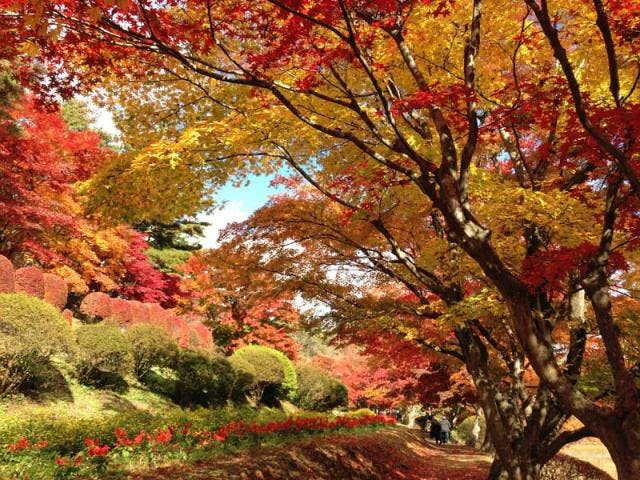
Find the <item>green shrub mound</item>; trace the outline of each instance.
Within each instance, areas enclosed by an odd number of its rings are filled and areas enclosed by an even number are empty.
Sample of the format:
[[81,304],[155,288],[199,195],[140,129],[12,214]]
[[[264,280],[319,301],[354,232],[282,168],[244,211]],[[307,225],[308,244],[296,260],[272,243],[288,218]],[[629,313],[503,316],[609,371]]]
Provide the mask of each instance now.
[[24,385],[33,380],[35,374],[43,369],[49,358],[54,354],[71,352],[73,348],[71,329],[58,310],[54,307],[37,298],[23,294],[0,294],[0,397],[20,389]]
[[234,381],[232,389],[232,398],[234,402],[241,403],[246,400],[246,395],[256,383],[257,372],[253,365],[243,358],[235,356],[232,356],[228,359],[234,371]]
[[231,397],[235,376],[232,366],[227,359],[220,357],[213,357],[197,352],[186,350],[181,352],[176,371],[177,376],[176,385],[175,401],[182,406],[194,406],[198,405],[208,407],[224,405]]
[[486,431],[486,425],[484,416],[480,417],[479,424],[480,422],[480,429],[478,438],[474,438],[473,433],[473,429],[475,421],[475,416],[473,415],[467,417],[456,425],[455,429],[452,433],[452,438],[460,443],[464,443],[466,445],[474,447],[478,447],[483,444]]
[[123,376],[132,372],[133,366],[132,348],[128,339],[121,331],[117,324],[105,321],[94,324],[81,325],[76,331],[76,335],[78,347],[78,356],[76,365],[78,377],[82,383],[99,384],[108,378],[113,380],[113,376]]
[[165,368],[153,367],[142,377],[141,381],[148,389],[150,391],[163,396],[169,399],[174,400],[177,396],[177,375],[175,370],[171,368]]
[[285,398],[294,399],[297,391],[297,377],[295,368],[291,361],[281,351],[258,345],[250,345],[239,349],[230,357],[230,361],[237,365],[239,361],[241,365],[247,364],[254,368],[251,370],[241,367],[239,371],[245,375],[255,372],[253,382],[245,385],[245,393],[256,402],[273,403]]
[[171,368],[175,367],[178,356],[178,346],[174,339],[171,338],[165,330],[159,327],[152,325],[137,324],[130,327],[126,332],[126,336],[132,348],[134,373],[138,379],[142,380],[149,371],[154,367],[167,367]]
[[348,406],[348,391],[345,385],[338,380],[331,378],[324,370],[308,365],[301,365],[296,368],[298,388],[295,400],[296,405],[306,410],[325,411],[340,407],[344,407]]

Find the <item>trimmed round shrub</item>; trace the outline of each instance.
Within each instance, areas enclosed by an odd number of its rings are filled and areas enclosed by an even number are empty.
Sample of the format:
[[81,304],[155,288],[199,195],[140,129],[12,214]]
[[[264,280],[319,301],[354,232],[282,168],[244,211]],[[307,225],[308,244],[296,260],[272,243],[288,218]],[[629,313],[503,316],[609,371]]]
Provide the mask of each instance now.
[[110,319],[117,322],[121,325],[128,325],[132,323],[133,315],[131,308],[131,302],[127,300],[120,298],[111,298],[110,301],[111,312],[110,313]]
[[136,378],[141,379],[149,372],[152,367],[167,367],[171,368],[175,367],[176,362],[178,355],[178,347],[176,343],[161,327],[150,325],[139,324],[131,326],[127,331],[126,334],[132,349],[133,357],[133,367]]
[[68,309],[64,309],[62,312],[62,316],[68,324],[69,325],[71,326],[72,325],[74,316],[72,311]]
[[10,260],[4,256],[0,255],[0,293],[14,293],[15,291],[14,269],[12,264]]
[[151,323],[148,310],[144,303],[137,301],[129,301],[130,308],[132,315],[131,324],[147,324]]
[[23,293],[42,299],[44,298],[45,291],[44,286],[44,278],[43,271],[37,267],[31,266],[29,267],[24,267],[16,270],[14,275],[15,277],[15,289],[16,293]]
[[297,406],[306,410],[325,411],[335,408],[348,406],[348,391],[345,385],[338,380],[331,378],[324,370],[308,365],[301,365],[296,368],[298,387],[295,402]]
[[111,305],[111,297],[105,293],[99,292],[92,292],[85,296],[80,305],[79,310],[89,321],[99,321],[108,318],[112,314]]
[[232,356],[228,359],[234,371],[234,381],[232,389],[232,397],[234,401],[239,402],[246,400],[246,396],[249,394],[256,383],[256,379],[257,373],[255,367],[242,357]]
[[104,374],[113,374],[121,376],[131,373],[133,364],[132,348],[127,338],[116,324],[108,321],[94,324],[82,325],[76,330],[76,335],[78,347],[77,373],[80,380],[86,383],[94,383],[99,382]]
[[171,335],[178,343],[180,347],[185,348],[189,345],[189,330],[188,325],[183,318],[177,315],[173,314],[169,316],[168,323],[168,328]]
[[147,308],[148,322],[149,324],[168,330],[169,318],[169,312],[165,309],[158,303],[144,303],[146,310]]
[[295,399],[297,387],[297,377],[295,368],[289,358],[280,351],[260,345],[250,345],[238,349],[230,358],[235,359],[242,359],[253,367],[256,373],[254,381],[248,392],[257,403],[264,400],[278,400],[284,398]]
[[51,355],[59,353],[70,353],[73,349],[71,340],[72,334],[70,327],[56,308],[37,298],[23,294],[0,294],[0,396],[16,390],[29,379],[32,374],[39,369],[41,363],[46,362]]
[[155,367],[150,369],[141,380],[151,392],[157,393],[174,400],[177,398],[177,376],[175,370],[170,368],[159,368]]
[[211,357],[199,352],[184,350],[180,354],[176,372],[177,376],[175,401],[182,406],[194,406],[199,405],[207,407],[224,405],[230,398],[235,377],[231,364],[223,357]]
[[63,310],[66,305],[68,298],[68,289],[66,281],[57,275],[49,273],[44,273],[43,277],[44,279],[44,300],[48,303],[54,306],[60,310]]

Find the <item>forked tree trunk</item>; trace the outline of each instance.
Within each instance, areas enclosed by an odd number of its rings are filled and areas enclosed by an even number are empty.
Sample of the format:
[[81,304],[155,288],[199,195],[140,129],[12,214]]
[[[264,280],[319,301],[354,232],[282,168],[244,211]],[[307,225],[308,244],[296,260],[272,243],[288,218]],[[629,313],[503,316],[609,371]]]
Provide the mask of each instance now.
[[[479,336],[470,327],[459,327],[455,332],[462,350],[466,365],[478,392],[478,399],[485,417],[486,425],[486,439],[489,439],[495,450],[495,457],[490,473],[490,480],[537,480],[543,467],[555,454],[564,443],[559,440],[559,429],[568,416],[545,386],[541,385],[530,401],[523,401],[523,396],[527,396],[524,385],[503,391],[491,377],[489,365],[489,352]],[[514,374],[519,375],[516,362]],[[514,377],[514,385],[518,383]]]
[[[531,296],[526,287],[504,263],[490,242],[491,232],[481,225],[460,200],[456,180],[445,174],[439,183],[440,189],[437,193],[430,184],[420,185],[425,193],[435,200],[446,221],[449,238],[461,247],[470,257],[474,259],[504,299],[510,311],[518,340],[537,375],[551,390],[567,411],[574,415],[600,439],[607,448],[616,466],[619,480],[640,480],[640,411],[621,411],[622,417],[617,417],[615,412],[608,412],[583,395],[574,385],[574,381],[561,370],[556,361],[556,353],[553,349],[550,332],[541,313],[531,303]],[[608,356],[612,353],[607,344]],[[498,453],[500,445],[495,445]],[[619,397],[624,392],[617,392]],[[606,330],[601,333],[606,335]]]

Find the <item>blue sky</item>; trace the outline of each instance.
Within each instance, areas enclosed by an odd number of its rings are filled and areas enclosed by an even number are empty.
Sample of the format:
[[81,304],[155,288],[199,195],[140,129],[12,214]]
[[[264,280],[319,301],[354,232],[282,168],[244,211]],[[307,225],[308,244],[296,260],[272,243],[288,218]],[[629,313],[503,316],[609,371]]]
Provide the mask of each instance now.
[[256,210],[266,203],[270,196],[282,191],[282,188],[270,187],[273,176],[249,176],[249,185],[236,187],[229,183],[219,190],[216,199],[219,203],[225,202],[223,207],[210,214],[201,216],[201,220],[208,221],[211,225],[205,228],[205,238],[200,242],[206,248],[216,247],[219,233],[227,224],[245,220]]
[[[218,203],[224,203],[223,207],[210,214],[198,216],[212,225],[205,228],[205,238],[200,242],[206,248],[216,247],[219,233],[225,226],[231,223],[245,220],[256,210],[266,203],[268,197],[284,190],[280,188],[269,187],[273,176],[258,176],[248,176],[249,184],[236,187],[229,183],[219,190],[216,196]],[[94,127],[116,136],[120,133],[117,128],[109,111],[96,106],[87,98],[90,108],[95,116]],[[285,168],[282,173],[287,173]]]

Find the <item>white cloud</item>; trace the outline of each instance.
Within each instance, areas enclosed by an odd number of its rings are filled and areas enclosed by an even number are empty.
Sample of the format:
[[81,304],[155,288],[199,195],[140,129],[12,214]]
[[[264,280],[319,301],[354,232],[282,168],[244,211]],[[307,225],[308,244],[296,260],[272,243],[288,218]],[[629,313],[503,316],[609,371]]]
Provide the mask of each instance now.
[[94,116],[93,128],[103,131],[112,136],[119,136],[120,132],[117,128],[114,121],[112,113],[108,110],[104,108],[96,106],[96,105],[89,102],[89,107],[91,111]]
[[197,217],[201,220],[209,223],[210,225],[204,229],[204,238],[200,243],[206,248],[214,248],[219,245],[218,238],[221,231],[230,223],[245,221],[250,216],[251,211],[244,206],[242,202],[231,201],[226,203],[224,207],[210,214]]

